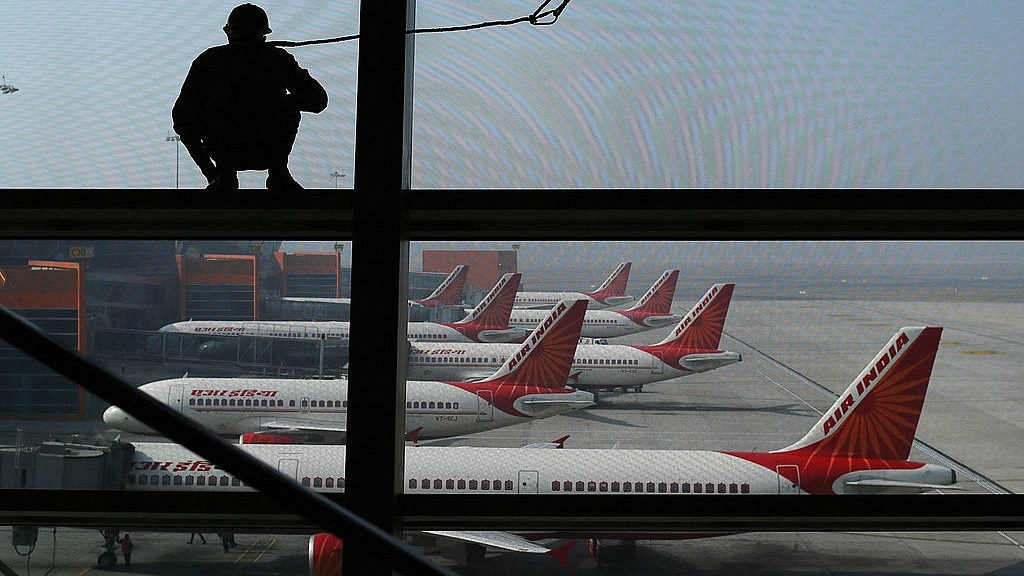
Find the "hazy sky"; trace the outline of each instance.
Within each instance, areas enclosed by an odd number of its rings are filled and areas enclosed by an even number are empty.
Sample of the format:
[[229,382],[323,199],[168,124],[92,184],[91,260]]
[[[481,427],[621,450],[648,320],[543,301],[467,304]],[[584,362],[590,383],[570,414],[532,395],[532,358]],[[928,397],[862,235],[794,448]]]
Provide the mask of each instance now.
[[[666,269],[681,269],[680,286],[697,285],[702,289],[707,282],[740,281],[744,278],[766,278],[791,279],[806,282],[809,277],[827,283],[862,280],[898,285],[985,280],[1005,286],[1024,286],[1024,242],[1018,241],[669,241],[564,242],[518,241],[518,270],[524,274],[523,281],[529,290],[586,289],[601,283],[620,261],[633,261],[630,286],[641,291]],[[422,251],[427,250],[511,250],[513,242],[411,242],[410,247],[410,271],[422,271]],[[322,241],[286,241],[280,248],[286,252],[333,252],[335,243]],[[351,264],[351,242],[342,242],[344,266]]]
[[[555,26],[522,26],[416,36],[412,185],[416,188],[545,187],[1024,187],[1024,81],[1020,67],[1024,37],[1024,4],[1017,0],[644,0],[628,3],[605,0],[573,0]],[[0,96],[0,187],[174,187],[176,143],[164,140],[171,125],[170,110],[192,58],[205,48],[225,42],[220,28],[237,0],[194,3],[31,0],[0,0],[5,29],[0,36],[0,73],[21,91]],[[290,167],[306,187],[334,187],[333,171],[344,173],[337,186],[352,186],[358,42],[289,49],[330,92],[330,108],[320,115],[305,114]],[[358,2],[264,1],[276,39],[300,40],[358,33]],[[517,0],[418,2],[417,27],[456,25],[528,15],[540,3]],[[178,172],[183,188],[206,185],[183,149]],[[263,187],[264,174],[245,174],[244,187]]]

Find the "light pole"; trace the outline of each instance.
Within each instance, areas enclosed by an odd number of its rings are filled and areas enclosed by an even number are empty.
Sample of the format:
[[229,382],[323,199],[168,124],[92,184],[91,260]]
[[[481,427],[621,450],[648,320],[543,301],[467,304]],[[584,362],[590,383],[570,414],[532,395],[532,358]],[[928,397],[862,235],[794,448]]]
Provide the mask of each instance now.
[[340,173],[340,172],[336,170],[331,173],[328,175],[334,178],[334,188],[337,189],[338,187],[338,180],[346,176],[346,174]]
[[176,134],[172,135],[169,130],[164,141],[170,141],[175,142],[175,147],[176,151],[175,158],[176,156],[175,169],[175,188],[178,189],[179,187],[179,151],[180,147],[178,143],[180,142],[180,136]]

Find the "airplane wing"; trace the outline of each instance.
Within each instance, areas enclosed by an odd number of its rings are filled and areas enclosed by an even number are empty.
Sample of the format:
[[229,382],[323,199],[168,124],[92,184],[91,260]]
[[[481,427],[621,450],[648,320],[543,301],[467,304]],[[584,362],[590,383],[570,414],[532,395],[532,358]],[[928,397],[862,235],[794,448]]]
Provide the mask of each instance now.
[[267,430],[271,430],[276,432],[317,433],[347,433],[347,427],[345,423],[333,424],[317,421],[312,421],[297,419],[279,418],[275,420],[263,423],[262,428]]
[[523,448],[534,449],[564,449],[564,443],[569,438],[569,434],[549,442],[533,443],[523,446]]
[[549,548],[531,541],[521,536],[507,532],[489,531],[425,531],[425,533],[484,545],[511,551],[542,554],[550,552]]
[[489,546],[495,548],[517,552],[542,554],[546,554],[551,556],[564,566],[568,566],[568,551],[574,544],[574,540],[556,548],[549,548],[531,541],[521,536],[507,532],[493,531],[424,531],[428,534]]
[[252,433],[242,434],[239,441],[244,444],[273,443],[331,443],[345,441],[347,433],[347,429],[344,423],[335,424],[297,419],[281,418],[262,424],[260,430]]

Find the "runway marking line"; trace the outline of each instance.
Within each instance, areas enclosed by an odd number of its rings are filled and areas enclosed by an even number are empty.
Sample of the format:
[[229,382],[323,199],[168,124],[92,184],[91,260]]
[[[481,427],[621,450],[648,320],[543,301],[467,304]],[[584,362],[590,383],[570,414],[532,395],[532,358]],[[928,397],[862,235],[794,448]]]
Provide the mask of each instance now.
[[[271,539],[267,540],[261,539],[257,539],[235,559],[234,563],[239,564],[244,561],[250,564],[254,564],[260,560],[265,553],[269,551],[272,546],[276,543],[276,539]],[[247,555],[251,552],[257,554],[251,560],[247,559]],[[254,550],[259,546],[263,546],[262,550]]]

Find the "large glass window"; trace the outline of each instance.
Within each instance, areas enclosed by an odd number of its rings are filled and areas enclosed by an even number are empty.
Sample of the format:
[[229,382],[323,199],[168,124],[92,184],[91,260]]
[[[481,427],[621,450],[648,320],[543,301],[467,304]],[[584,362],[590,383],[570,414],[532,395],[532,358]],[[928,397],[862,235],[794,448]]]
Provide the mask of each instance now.
[[[203,188],[207,183],[172,129],[171,111],[193,59],[208,48],[227,43],[223,28],[231,10],[241,2],[225,1],[201,3],[185,10],[158,5],[125,6],[108,1],[81,4],[49,0],[5,6],[5,19],[12,26],[0,39],[4,62],[0,68],[6,88],[1,94],[3,107],[0,129],[7,143],[0,164],[0,187],[69,188]],[[352,186],[358,41],[315,47],[287,48],[301,65],[327,89],[330,101],[326,110],[316,115],[304,113],[288,166],[298,182],[308,188],[348,188]],[[267,41],[300,41],[358,34],[358,2],[337,2],[326,5],[309,1],[263,2],[272,31]],[[264,188],[266,172],[240,172],[242,188]]]
[[[1010,2],[952,3],[938,11],[918,5],[700,2],[631,6],[570,2],[553,26],[516,25],[417,35],[411,62],[411,183],[416,192],[384,210],[371,203],[356,218],[402,218],[412,242],[407,295],[352,278],[347,260],[377,248],[351,245],[350,196],[309,191],[289,197],[199,196],[201,208],[231,199],[251,220],[196,210],[196,196],[155,196],[159,208],[181,209],[183,233],[169,240],[165,214],[136,210],[140,197],[97,188],[202,188],[206,181],[171,128],[170,112],[193,57],[224,40],[222,26],[235,1],[179,9],[46,1],[9,7],[1,41],[0,188],[86,188],[81,194],[47,194],[42,217],[5,204],[0,259],[0,302],[132,384],[200,377],[315,380],[319,389],[284,402],[303,419],[339,419],[349,405],[322,389],[342,380],[350,357],[344,331],[293,334],[281,323],[243,334],[159,331],[186,319],[346,321],[350,282],[391,304],[409,299],[409,367],[425,382],[478,381],[527,358],[524,350],[458,354],[462,337],[515,348],[537,323],[469,329],[461,320],[512,272],[522,292],[597,291],[619,263],[631,262],[630,297],[609,307],[624,311],[677,268],[667,320],[647,320],[643,332],[587,335],[565,380],[573,388],[523,400],[523,386],[457,387],[469,397],[445,398],[451,387],[407,394],[409,458],[398,501],[415,507],[451,490],[504,499],[546,489],[569,498],[626,497],[748,498],[762,492],[929,492],[930,512],[943,512],[954,488],[971,496],[1019,492],[1015,342],[1020,341],[1019,244],[1006,242],[883,242],[880,238],[1019,237],[1019,220],[993,209],[982,219],[967,211],[930,228],[928,215],[900,213],[866,225],[863,213],[912,202],[927,210],[934,196],[849,194],[853,233],[843,217],[791,219],[801,205],[787,189],[768,213],[723,216],[723,209],[765,206],[758,195],[716,192],[666,195],[622,195],[619,188],[748,187],[1019,187],[1019,76],[1005,71],[1019,34],[1020,8]],[[142,464],[120,476],[89,458],[118,432],[102,419],[107,404],[6,344],[0,343],[1,488],[91,489],[96,478],[107,488],[200,490],[202,496],[248,487],[202,459]],[[1003,532],[829,535],[751,533],[709,541],[707,570],[732,570],[738,558],[771,556],[783,562],[820,561],[825,554],[846,571],[870,549],[873,561],[925,557],[940,573],[969,557],[986,574],[1019,564],[1020,534]],[[304,115],[288,166],[306,188],[354,187],[357,40],[287,48],[330,94],[326,112]],[[834,478],[834,463],[779,461],[772,451],[818,445],[815,435],[845,431],[866,404],[883,405],[891,419],[862,427],[882,436],[861,445],[894,453],[892,438],[914,432],[907,459],[927,466],[868,466]],[[359,33],[359,3],[323,5],[297,0],[266,4],[273,40],[304,41]],[[919,372],[901,375],[913,388],[883,402],[862,396],[911,341],[902,326],[943,327],[925,400]],[[716,285],[734,285],[728,317],[714,347],[706,333],[684,358],[648,353],[683,319],[707,309]],[[229,389],[212,380],[192,398],[166,390],[159,399],[206,412],[268,410],[282,390],[258,384]],[[415,10],[419,30],[517,18],[536,10],[536,4],[425,2]],[[638,555],[607,534],[573,550],[570,563],[592,569],[587,552],[639,557],[636,574],[664,561],[692,571],[693,542],[641,543]],[[455,193],[488,188],[612,188],[569,198],[601,207],[588,217],[556,214],[559,195]],[[339,468],[307,471],[291,456],[274,458],[273,467],[323,491],[366,489]],[[464,260],[473,264],[460,301],[434,307],[417,302],[441,287]],[[70,465],[58,471],[49,453],[30,464],[23,449],[47,440],[71,441]],[[612,466],[558,467],[555,457],[607,449]],[[754,238],[875,238],[873,242],[677,241],[681,238]],[[343,430],[306,430],[302,442],[335,446]],[[266,172],[242,172],[242,189],[264,188]],[[612,516],[622,507],[598,500],[585,509]],[[450,437],[428,429],[427,423],[458,425]],[[611,330],[618,322],[597,316],[585,325]],[[288,426],[282,417],[259,414],[249,420]],[[381,368],[402,355],[366,355]],[[304,537],[285,552],[305,559]],[[553,516],[573,511],[576,502],[547,510]],[[633,358],[608,357],[612,349],[629,348]],[[528,445],[540,446],[532,458],[516,459]],[[964,208],[976,207],[977,195],[963,194]],[[923,400],[918,419],[906,397]],[[373,415],[387,435],[392,418]],[[278,446],[295,438],[266,434]],[[360,194],[390,196],[365,185]],[[481,208],[473,221],[459,211]]]
[[[1012,2],[950,2],[940,10],[918,4],[727,3],[705,0],[683,4],[667,1],[624,7],[611,3],[569,3],[553,26],[514,25],[416,36],[413,101],[413,188],[931,187],[1020,187],[1024,181],[1015,159],[1021,156],[1017,113],[1023,99],[1019,76],[1009,72],[1021,8]],[[125,9],[112,1],[77,5],[50,0],[10,6],[4,18],[13,23],[0,40],[4,89],[0,130],[7,144],[0,165],[1,187],[196,188],[207,183],[170,131],[170,111],[191,62],[202,50],[225,42],[221,27],[235,2],[208,2],[184,12],[154,6]],[[353,185],[356,68],[359,40],[287,48],[328,90],[331,102],[323,113],[304,115],[290,163],[296,179],[308,188],[347,188]],[[358,35],[358,2],[319,4],[299,0],[266,4],[274,40],[300,41]],[[534,3],[505,0],[484,5],[449,0],[417,3],[416,27],[427,29],[515,19],[534,12]],[[263,188],[265,174],[245,171],[241,186]]]
[[[912,3],[728,2],[705,0],[683,3],[664,1],[625,5],[613,2],[571,2],[551,27],[500,27],[479,31],[417,36],[413,188],[907,187],[1019,187],[1024,177],[1015,159],[1020,156],[1021,75],[1006,72],[1005,63],[1014,59],[1022,7],[1012,2],[947,2],[937,11],[933,5]],[[531,11],[529,3],[510,1],[473,5],[449,0],[417,4],[417,24],[421,27],[447,25],[453,20],[512,18]]]
[[[405,494],[434,495],[455,491],[473,496],[548,491],[566,496],[609,493],[639,498],[673,495],[683,498],[764,494],[764,480],[743,467],[721,464],[741,460],[765,468],[758,458],[791,446],[825,419],[826,427],[839,426],[847,415],[834,407],[851,383],[882,383],[867,375],[897,361],[898,354],[885,352],[891,337],[907,325],[943,327],[908,460],[955,471],[956,484],[936,476],[927,482],[904,480],[900,470],[867,470],[819,482],[823,471],[812,464],[791,474],[787,463],[771,469],[771,492],[856,493],[924,491],[936,506],[952,494],[1010,494],[1022,490],[1013,469],[1020,455],[1021,436],[1011,423],[1012,407],[1021,401],[1015,379],[1024,297],[1020,290],[1021,242],[869,241],[540,242],[416,242],[410,248],[410,286],[422,284],[421,295],[445,283],[460,263],[470,267],[461,299],[427,312],[426,324],[448,327],[448,316],[461,321],[503,277],[521,275],[518,296],[587,298],[627,268],[618,304],[588,310],[613,317],[648,300],[643,294],[676,269],[668,315],[698,327],[705,339],[712,323],[701,315],[712,312],[722,323],[721,340],[674,359],[666,352],[659,367],[641,363],[643,370],[618,363],[573,365],[566,382],[593,395],[594,405],[532,418],[511,408],[539,399],[435,382],[421,403],[409,385],[407,412],[439,423],[474,422],[451,433],[408,443]],[[848,539],[873,542],[875,560],[915,553],[934,562],[966,562],[983,546],[986,568],[1014,565],[1018,534],[994,531],[969,533],[805,534],[752,533],[699,541],[667,539],[622,547],[621,538],[596,535],[589,548],[603,562],[630,555],[640,561],[633,573],[642,573],[652,553],[671,565],[685,562],[695,548],[706,551],[709,570],[722,569],[721,551],[772,548],[779,561],[824,566],[814,553],[791,554],[794,541],[806,550],[827,549],[846,559],[858,557]],[[108,241],[92,241],[84,278],[84,329],[87,355],[138,385],[180,376],[181,361],[149,343],[161,334],[156,324],[130,324],[128,319],[180,317],[176,298],[137,299],[147,291],[129,289],[112,294],[105,289],[112,274],[126,283],[161,284],[156,277],[135,277],[107,258]],[[104,402],[84,396],[79,410],[57,419],[30,397],[5,394],[4,445],[30,445],[56,439],[76,441],[79,452],[114,438],[147,443],[157,439],[103,422]],[[188,470],[143,466],[124,477],[128,490],[241,488],[240,483],[203,462],[191,462]],[[4,260],[4,303],[42,304],[68,267],[19,266]],[[589,354],[610,356],[654,350],[675,332],[673,323],[577,344],[573,362]],[[191,358],[183,385],[206,376],[247,376],[246,394],[267,394],[265,368],[221,359]],[[333,242],[266,242],[268,262],[287,260],[274,254],[302,253],[331,265],[338,261]],[[45,480],[50,467],[21,462],[25,480],[66,488],[93,488],[88,478],[104,481],[103,466],[81,467],[70,485]],[[296,478],[315,489],[341,491],[345,483],[325,470],[301,470]],[[64,253],[61,242],[5,241],[3,253]],[[417,355],[481,343],[412,341],[408,368]],[[274,298],[288,271],[268,269],[260,299]],[[158,271],[158,258],[173,255],[158,244],[140,244],[138,256]],[[242,410],[216,401],[226,386],[205,386],[204,409]],[[330,401],[307,397],[308,417],[333,418]],[[723,353],[736,354],[712,369],[683,372],[681,368]],[[584,370],[600,368],[628,377],[615,383],[588,379]],[[894,403],[896,411],[914,410],[904,391],[877,400],[877,404]],[[297,356],[278,368],[296,373],[314,369]],[[567,434],[564,451],[525,448],[551,442]],[[468,392],[477,399],[455,405],[446,395]],[[714,303],[723,286],[731,286],[725,309]],[[38,383],[20,371],[2,381]],[[591,562],[581,549],[570,556],[578,566]],[[0,477],[10,489],[22,476],[4,473]],[[513,555],[502,562],[517,567],[525,559]],[[263,410],[265,402],[252,402],[248,409]],[[152,546],[178,545],[153,538]],[[458,380],[420,375],[419,380]],[[321,393],[334,381],[320,379]],[[168,289],[189,279],[174,278]],[[549,458],[569,454],[561,464]]]

